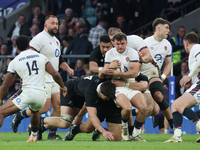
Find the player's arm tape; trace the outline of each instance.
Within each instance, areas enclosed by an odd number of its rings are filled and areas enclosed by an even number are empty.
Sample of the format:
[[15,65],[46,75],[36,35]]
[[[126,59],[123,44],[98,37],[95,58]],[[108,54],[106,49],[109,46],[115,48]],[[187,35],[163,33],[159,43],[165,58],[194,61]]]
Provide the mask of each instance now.
[[164,81],[166,79],[166,75],[164,74],[162,74],[161,77]]
[[71,123],[74,119],[74,117],[70,115],[66,114],[61,114],[60,118],[62,119],[60,120],[63,120],[69,123]]
[[101,71],[103,67],[99,67],[99,73]]
[[126,81],[125,80],[124,87],[129,87],[129,85],[130,83]]

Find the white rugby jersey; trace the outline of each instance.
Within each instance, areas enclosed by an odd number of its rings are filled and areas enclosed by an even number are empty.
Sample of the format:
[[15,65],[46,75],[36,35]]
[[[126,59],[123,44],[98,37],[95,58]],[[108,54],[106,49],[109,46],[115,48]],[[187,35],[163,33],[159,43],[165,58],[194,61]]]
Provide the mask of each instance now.
[[[56,71],[58,71],[59,67],[59,59],[61,51],[60,50],[60,43],[58,39],[54,36],[53,37],[49,35],[46,31],[42,31],[33,38],[30,42],[31,49],[33,49],[39,52],[47,57]],[[54,82],[54,81],[51,75],[46,72],[45,77],[45,82]]]
[[27,50],[23,51],[12,60],[9,64],[7,71],[8,73],[12,73],[14,74],[15,72],[19,75],[22,80],[22,89],[26,87],[42,90],[45,90],[45,69],[45,65],[50,62],[49,61],[44,55],[38,53],[38,52],[31,50]]
[[121,63],[122,65],[123,63],[124,69],[121,71],[124,72],[131,70],[129,63],[132,62],[139,62],[139,56],[136,50],[133,49],[129,47],[127,47],[125,52],[121,53],[118,53],[116,49],[117,48],[114,48],[110,49],[107,53],[106,51],[105,60],[105,64],[109,64],[110,63],[114,60],[119,60]]
[[165,39],[164,39],[160,42],[154,39],[154,36],[153,35],[149,37],[144,40],[147,45],[149,50],[151,54],[153,59],[154,59],[154,62],[148,63],[143,63],[142,65],[141,72],[143,71],[150,70],[152,66],[157,66],[158,69],[161,69],[163,63],[165,58],[171,56],[171,52],[172,48],[170,43]]
[[136,35],[130,35],[128,36],[127,37],[127,47],[133,48],[134,50],[141,51],[143,49],[147,48],[147,45],[142,38]]
[[[189,71],[192,71],[194,68],[195,63],[197,63],[197,58],[199,61],[200,57],[200,44],[196,44],[191,48],[188,60]],[[193,75],[192,80],[193,84],[197,82],[200,78],[200,68],[198,72],[194,77]]]

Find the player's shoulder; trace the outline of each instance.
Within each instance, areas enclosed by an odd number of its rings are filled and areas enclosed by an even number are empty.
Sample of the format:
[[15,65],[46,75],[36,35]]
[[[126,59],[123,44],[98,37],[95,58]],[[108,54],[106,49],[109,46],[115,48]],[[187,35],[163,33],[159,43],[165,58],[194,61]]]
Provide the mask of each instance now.
[[133,52],[137,53],[137,50],[136,50],[132,48],[127,46],[126,49],[127,52]]
[[163,41],[163,43],[170,45],[172,44],[166,39],[161,40]]
[[145,42],[153,41],[154,39],[153,35],[144,39]]
[[196,49],[200,50],[200,44],[195,44],[192,48],[192,49]]
[[143,42],[143,39],[137,35],[128,35],[127,38],[127,40],[142,40]]

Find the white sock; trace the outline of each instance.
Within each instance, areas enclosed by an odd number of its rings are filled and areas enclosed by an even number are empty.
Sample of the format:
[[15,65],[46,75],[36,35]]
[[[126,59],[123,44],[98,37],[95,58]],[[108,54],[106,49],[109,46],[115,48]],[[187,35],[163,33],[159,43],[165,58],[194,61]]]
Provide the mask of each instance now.
[[196,125],[200,130],[200,119],[196,124]]
[[39,132],[35,132],[31,131],[31,133],[30,137],[32,138],[33,137],[37,137],[37,133]]
[[174,138],[177,139],[181,138],[181,133],[182,133],[180,128],[176,129],[174,131]]
[[126,123],[122,121],[122,128],[128,128],[128,122],[126,122]]
[[169,130],[167,129],[165,129],[164,132],[164,134],[169,134]]
[[132,135],[134,137],[135,137],[140,134],[141,130],[141,129],[142,128],[138,129],[134,127],[134,129]]

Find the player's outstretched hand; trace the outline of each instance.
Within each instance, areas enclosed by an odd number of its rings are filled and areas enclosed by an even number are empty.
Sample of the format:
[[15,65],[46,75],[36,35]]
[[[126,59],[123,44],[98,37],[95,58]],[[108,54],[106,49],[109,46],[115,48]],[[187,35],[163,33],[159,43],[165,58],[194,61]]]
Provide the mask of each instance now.
[[107,140],[114,141],[114,134],[111,132],[105,130],[102,134],[103,134],[103,135]]
[[67,70],[70,76],[73,76],[74,74],[74,70],[70,68]]
[[113,69],[120,68],[121,64],[119,61],[120,60],[114,60],[110,63],[109,68]]
[[181,87],[185,86],[187,83],[191,81],[191,78],[188,76],[186,76],[182,78],[179,83]]
[[67,92],[67,88],[65,87],[62,88],[61,86],[60,89],[64,97],[66,96]]

